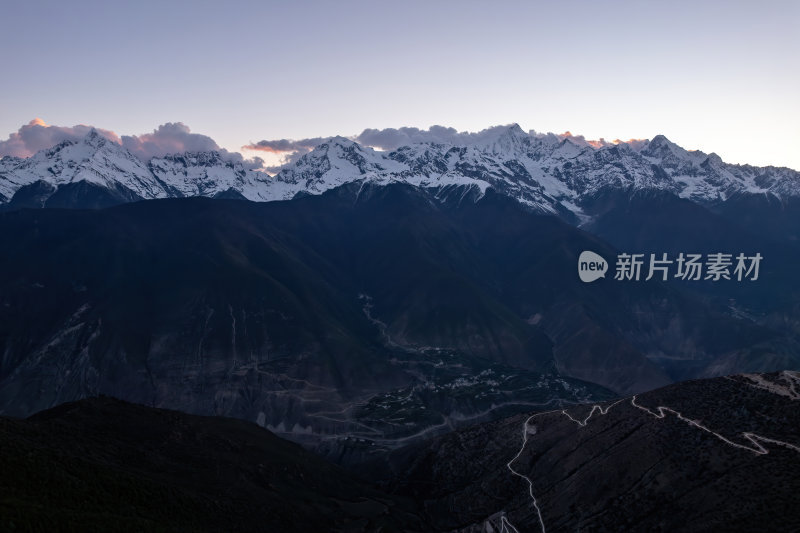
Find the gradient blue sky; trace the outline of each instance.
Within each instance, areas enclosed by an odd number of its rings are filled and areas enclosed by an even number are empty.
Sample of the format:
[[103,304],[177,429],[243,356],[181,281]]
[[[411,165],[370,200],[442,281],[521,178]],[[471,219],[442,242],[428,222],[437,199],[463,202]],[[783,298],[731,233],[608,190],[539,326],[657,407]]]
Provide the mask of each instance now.
[[800,167],[800,1],[708,2],[556,2],[380,2],[324,2],[77,2],[1,1],[0,42],[3,52],[0,92],[0,140],[37,116],[54,125],[90,124],[124,134],[143,134],[166,122],[180,121],[232,151],[257,140],[357,134],[366,128],[443,125],[471,131],[515,121],[527,130],[580,133],[589,138],[648,138],[661,133],[686,148],[717,152],[727,161]]

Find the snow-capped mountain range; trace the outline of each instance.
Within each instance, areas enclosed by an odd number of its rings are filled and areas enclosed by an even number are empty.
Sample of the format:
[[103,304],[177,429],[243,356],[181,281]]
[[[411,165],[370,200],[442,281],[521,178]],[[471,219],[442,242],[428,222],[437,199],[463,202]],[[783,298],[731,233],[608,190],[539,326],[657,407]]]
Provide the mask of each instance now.
[[259,196],[259,191],[267,191],[270,178],[265,173],[249,171],[239,162],[226,160],[217,152],[184,153],[155,158],[145,163],[120,145],[106,138],[93,129],[81,141],[65,141],[25,159],[4,156],[0,163],[0,199],[9,203],[23,188],[44,183],[54,191],[63,186],[82,182],[114,191],[118,197],[123,190],[132,199],[148,199],[189,196],[216,196],[232,190],[251,200],[267,200],[268,196]]
[[800,172],[785,168],[726,164],[716,154],[685,150],[661,135],[646,141],[595,144],[569,135],[525,133],[517,124],[495,129],[496,135],[463,145],[428,143],[411,144],[392,151],[375,150],[343,137],[332,137],[292,163],[282,167],[274,177],[215,152],[183,153],[154,158],[145,162],[93,130],[81,141],[66,141],[26,159],[7,157],[0,160],[0,201],[14,204],[15,195],[23,196],[35,187],[42,206],[63,186],[81,184],[105,190],[118,201],[190,196],[237,197],[256,201],[287,200],[299,194],[317,194],[346,183],[361,180],[379,183],[405,182],[437,194],[456,188],[484,193],[490,187],[541,212],[568,214],[584,221],[586,204],[603,190],[664,190],[700,203],[715,204],[742,193],[767,194],[783,199],[800,195]]

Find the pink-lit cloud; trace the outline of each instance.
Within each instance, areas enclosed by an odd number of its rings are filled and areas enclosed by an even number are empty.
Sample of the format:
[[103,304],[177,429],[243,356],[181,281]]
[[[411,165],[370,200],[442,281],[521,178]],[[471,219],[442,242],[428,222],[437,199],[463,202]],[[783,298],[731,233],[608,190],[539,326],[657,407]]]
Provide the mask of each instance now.
[[153,157],[159,157],[169,154],[188,152],[213,151],[221,149],[213,139],[205,135],[191,132],[189,127],[180,122],[162,124],[151,133],[129,136],[124,134],[121,138],[121,144],[132,153],[144,160],[148,160]]
[[[241,154],[223,149],[209,136],[192,132],[188,126],[181,122],[169,122],[159,126],[151,132],[139,135],[117,135],[114,131],[96,128],[105,137],[121,145],[144,161],[169,154],[189,152],[218,151],[228,160],[240,162],[249,168],[262,168],[275,171],[283,165],[295,161],[329,138],[319,137],[300,139],[287,139],[265,140],[242,146],[242,150],[269,154],[281,164],[265,168],[262,158],[245,159]],[[383,150],[393,150],[406,145],[427,142],[456,145],[466,145],[490,140],[510,128],[519,128],[515,125],[495,126],[476,132],[460,132],[453,128],[435,125],[425,130],[413,127],[366,129],[351,138],[361,144]],[[47,149],[65,140],[79,140],[91,131],[92,126],[82,124],[69,127],[48,125],[39,117],[10,134],[7,140],[0,141],[0,156],[28,157],[43,149]],[[568,131],[561,134],[531,132],[527,133],[533,138],[549,138],[560,141],[567,138],[581,145],[601,148],[624,143],[638,150],[649,141],[640,139],[606,141],[605,139],[588,140],[582,135],[574,135]]]
[[121,138],[121,144],[132,153],[145,161],[155,157],[161,157],[168,154],[191,152],[218,151],[225,159],[242,163],[246,168],[263,168],[263,160],[259,158],[245,159],[239,152],[230,152],[220,147],[211,137],[201,134],[192,132],[188,126],[181,122],[163,123],[151,133],[128,136],[124,134]]
[[[54,126],[49,125],[39,118],[35,118],[27,124],[20,127],[18,131],[10,134],[7,140],[0,141],[0,156],[29,157],[39,151],[50,148],[66,140],[74,141],[84,137],[91,131],[92,126],[82,124],[70,127]],[[99,132],[114,142],[121,143],[121,139],[112,131],[97,128]]]
[[[271,159],[276,164],[262,167],[268,172],[273,173],[277,172],[284,166],[294,162],[320,144],[330,139],[328,138],[316,137],[297,140],[291,139],[264,140],[246,145],[242,146],[241,149],[247,151],[255,151],[278,156]],[[256,157],[255,160],[261,160]]]
[[[241,154],[223,149],[209,136],[192,132],[188,126],[180,122],[162,124],[151,132],[139,135],[117,135],[114,131],[98,128],[94,128],[108,139],[119,144],[144,161],[169,154],[206,151],[219,151],[226,159],[240,162],[250,168],[259,168],[264,164],[260,158],[245,160]],[[65,140],[74,141],[80,140],[92,130],[92,126],[82,124],[70,127],[49,125],[40,118],[36,118],[10,135],[8,139],[0,142],[0,156],[29,157],[41,150],[48,149]]]
[[630,146],[635,150],[640,150],[646,146],[649,142],[649,139],[632,139],[634,138],[625,141],[617,139],[612,142],[615,144],[626,144]]
[[[365,129],[361,133],[350,138],[360,144],[381,150],[391,151],[401,147],[419,143],[436,143],[458,146],[478,144],[496,139],[498,135],[515,128],[522,132],[517,124],[493,126],[477,132],[458,131],[454,128],[437,125],[424,129],[409,127],[374,129]],[[244,151],[257,151],[273,155],[278,164],[265,167],[267,171],[276,172],[284,165],[291,164],[329,138],[316,137],[301,139],[284,139],[264,140],[241,147]],[[627,141],[607,141],[602,138],[595,140],[587,140],[583,135],[574,135],[568,131],[561,134],[542,133],[531,130],[526,134],[535,139],[549,139],[553,142],[559,142],[568,139],[581,146],[592,147],[596,149],[614,146],[623,143],[628,144],[635,149],[639,149],[649,141],[634,139]]]
[[493,126],[477,132],[458,131],[454,128],[437,125],[432,126],[425,130],[413,127],[390,128],[380,129],[365,129],[362,133],[355,137],[355,140],[362,144],[383,150],[394,150],[400,147],[418,143],[432,143],[456,145],[469,145],[489,141],[511,128],[518,128],[517,124]]
[[241,147],[244,150],[261,151],[269,153],[278,154],[288,153],[300,151],[305,152],[309,151],[318,145],[329,139],[327,138],[317,137],[298,140],[288,139],[268,140],[264,140],[246,145]]
[[[590,146],[597,149],[609,147],[624,144],[628,145],[635,150],[639,150],[645,146],[649,141],[648,139],[630,139],[626,141],[618,139],[612,141],[608,141],[602,137],[596,140],[587,139],[582,135],[574,135],[569,130],[561,134],[555,134],[555,137],[560,140],[569,139],[579,145],[586,146]],[[536,134],[542,136],[552,134]]]
[[[403,146],[419,143],[435,143],[456,145],[477,143],[494,138],[497,134],[509,129],[509,125],[491,127],[478,132],[460,132],[454,128],[435,125],[425,130],[414,127],[388,128],[382,129],[365,129],[359,134],[350,138],[361,144],[381,150],[391,151]],[[283,163],[292,162],[330,138],[317,137],[296,140],[289,139],[264,140],[243,146],[242,150],[251,150],[283,155]]]

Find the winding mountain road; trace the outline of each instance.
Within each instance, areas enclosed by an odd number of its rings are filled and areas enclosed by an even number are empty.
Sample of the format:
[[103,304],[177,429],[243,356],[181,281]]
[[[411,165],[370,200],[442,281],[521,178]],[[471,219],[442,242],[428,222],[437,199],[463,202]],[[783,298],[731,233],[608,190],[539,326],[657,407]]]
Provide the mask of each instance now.
[[[559,412],[577,425],[579,429],[585,427],[593,417],[606,415],[612,408],[624,402],[629,404],[638,411],[656,419],[665,419],[670,414],[694,428],[712,435],[723,444],[758,455],[766,455],[770,450],[763,445],[780,446],[800,453],[800,446],[747,431],[739,433],[747,444],[735,442],[720,433],[668,406],[659,406],[652,408],[639,404],[635,395],[604,406],[597,404],[593,405],[587,416],[583,419],[575,418],[565,409],[536,413],[525,420],[522,430],[522,444],[518,452],[505,466],[515,476],[524,479],[528,486],[528,491],[533,507],[536,511],[541,533],[546,533],[546,527],[540,506],[535,494],[533,481],[526,475],[514,469],[513,465],[525,451],[531,439],[538,431],[537,426],[532,423],[536,418]],[[786,380],[786,385],[771,381],[766,381],[759,376],[742,375],[732,380],[795,400],[800,399],[796,389],[800,382],[800,373],[787,371],[780,374]],[[500,518],[500,533],[520,533],[519,529],[503,514]]]

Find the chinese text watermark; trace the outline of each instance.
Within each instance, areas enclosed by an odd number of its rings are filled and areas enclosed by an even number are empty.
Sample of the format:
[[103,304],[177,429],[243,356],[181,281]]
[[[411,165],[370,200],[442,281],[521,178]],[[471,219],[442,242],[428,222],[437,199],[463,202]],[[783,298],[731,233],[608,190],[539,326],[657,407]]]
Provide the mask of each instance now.
[[[668,254],[619,253],[616,259],[614,280],[636,281],[656,279],[663,281],[674,279],[689,281],[707,280],[712,281],[728,280],[743,281],[756,281],[759,276],[760,265],[763,258],[761,254],[748,255],[741,253],[736,255],[722,252],[705,254],[680,252],[676,257]],[[604,258],[595,252],[585,251],[580,254],[578,265],[579,276],[582,281],[590,282],[604,276],[609,267]]]

